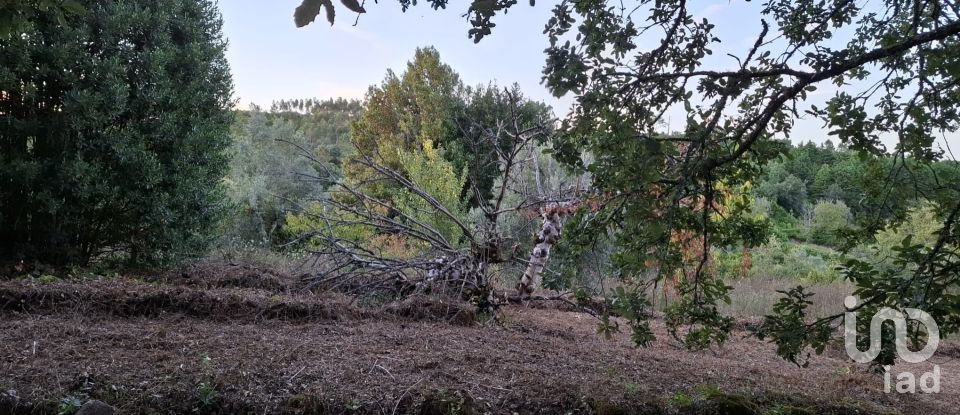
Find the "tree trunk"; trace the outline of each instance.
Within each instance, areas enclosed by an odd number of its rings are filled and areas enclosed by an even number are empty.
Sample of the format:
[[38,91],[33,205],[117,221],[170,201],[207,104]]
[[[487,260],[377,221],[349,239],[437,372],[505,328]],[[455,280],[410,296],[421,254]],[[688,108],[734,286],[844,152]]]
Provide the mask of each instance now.
[[539,283],[540,277],[548,259],[550,251],[555,243],[559,241],[561,229],[561,220],[562,216],[559,208],[551,208],[541,210],[541,216],[543,220],[541,230],[537,235],[536,244],[531,254],[528,266],[521,278],[517,288],[520,296],[528,296],[533,293],[536,287]]

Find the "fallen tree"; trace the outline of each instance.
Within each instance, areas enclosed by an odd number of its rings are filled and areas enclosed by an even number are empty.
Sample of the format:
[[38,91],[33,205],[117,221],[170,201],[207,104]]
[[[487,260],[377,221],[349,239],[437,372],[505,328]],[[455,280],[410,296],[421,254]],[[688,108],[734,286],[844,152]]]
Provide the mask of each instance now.
[[[546,190],[540,182],[536,146],[547,138],[552,130],[551,121],[524,122],[517,111],[509,111],[512,115],[491,125],[474,122],[458,128],[474,132],[473,151],[490,151],[496,164],[488,167],[499,173],[490,198],[484,198],[482,190],[470,185],[475,207],[474,220],[468,220],[453,206],[431,193],[424,183],[429,180],[387,165],[376,151],[368,151],[358,146],[357,153],[349,162],[355,170],[365,172],[361,179],[338,179],[330,170],[315,178],[330,187],[327,195],[300,215],[315,225],[304,237],[325,266],[305,279],[308,288],[344,291],[358,296],[394,299],[425,293],[449,296],[470,301],[482,309],[493,310],[498,304],[515,296],[511,293],[495,292],[494,267],[509,263],[526,267],[518,285],[518,294],[530,298],[544,270],[551,246],[559,240],[563,219],[578,208],[582,188],[556,184],[556,191]],[[502,222],[507,216],[519,217],[538,211],[542,223],[527,262],[520,247],[526,242],[506,233]],[[391,249],[373,244],[373,240],[388,240],[404,249]],[[533,193],[522,183],[532,170],[536,183]],[[395,196],[398,191],[386,192],[384,188],[397,189],[406,195],[401,204]],[[511,97],[512,105],[519,105],[519,97]]]

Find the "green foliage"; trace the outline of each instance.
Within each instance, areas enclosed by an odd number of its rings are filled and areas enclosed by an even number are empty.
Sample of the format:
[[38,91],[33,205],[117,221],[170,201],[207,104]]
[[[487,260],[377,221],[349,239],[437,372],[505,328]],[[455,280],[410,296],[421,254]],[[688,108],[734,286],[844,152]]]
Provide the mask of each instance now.
[[[387,216],[399,224],[419,228],[432,235],[434,230],[451,246],[459,246],[467,224],[479,228],[485,219],[478,207],[490,205],[497,178],[501,176],[501,156],[512,151],[517,138],[507,134],[499,123],[509,118],[525,128],[547,118],[550,107],[525,99],[517,86],[501,89],[494,85],[472,88],[465,87],[454,70],[442,62],[436,49],[417,49],[404,72],[398,75],[390,71],[383,82],[368,91],[362,114],[351,126],[350,139],[357,151],[343,163],[343,178],[324,178],[354,190],[326,195],[301,214],[288,215],[286,232],[298,234],[323,229],[392,257],[410,257],[423,248],[402,234],[374,234],[374,227],[360,223],[371,218],[356,215],[357,210]],[[314,102],[296,100],[276,107],[280,109],[311,112]],[[322,215],[334,218],[333,229],[328,229]],[[384,170],[397,173],[398,177],[386,178]],[[506,191],[505,198],[510,199],[516,195]],[[511,180],[529,180],[515,177]]]
[[[326,206],[322,201],[310,203],[296,212],[291,212],[286,215],[284,231],[292,235],[307,235],[319,229],[326,229],[327,221],[323,219],[325,215],[329,217],[339,219],[350,224],[337,223],[331,231],[338,236],[351,241],[372,241],[375,234],[372,226],[357,223],[361,218],[355,214]],[[307,242],[314,246],[316,242],[311,238]]]
[[[454,143],[457,133],[455,119],[456,113],[461,106],[464,90],[457,74],[448,66],[442,63],[438,53],[432,48],[418,49],[412,61],[408,62],[406,71],[398,77],[390,70],[381,85],[371,87],[366,96],[364,113],[351,127],[351,141],[356,147],[359,155],[368,156],[385,167],[401,173],[406,173],[406,167],[401,160],[401,153],[422,151],[426,145],[457,149],[464,147]],[[353,182],[361,182],[378,174],[369,167],[358,163],[348,163],[343,170],[346,178]],[[394,183],[372,183],[365,186],[364,190],[373,196],[387,200],[400,186]],[[447,157],[457,158],[448,152]]]
[[585,293],[589,290],[595,294],[606,295],[603,291],[603,284],[608,275],[615,275],[615,270],[610,260],[610,255],[613,250],[612,240],[608,236],[594,232],[586,231],[580,226],[589,226],[593,215],[585,211],[581,211],[569,218],[566,222],[562,237],[557,244],[552,247],[550,256],[551,268],[558,272],[545,274],[543,284],[545,288],[559,291],[575,288],[583,289]]
[[718,276],[724,278],[734,278],[738,276],[738,270],[743,257],[741,253],[731,252],[725,249],[718,249],[713,251],[712,260],[714,261],[715,271]]
[[[294,20],[297,27],[302,27],[314,21],[322,7],[325,12],[326,19],[332,26],[335,20],[336,10],[333,4],[332,0],[304,0],[302,4],[296,8],[294,15]],[[341,2],[347,9],[356,13],[365,13],[363,6],[356,0],[341,0]]]
[[42,16],[51,17],[64,24],[67,18],[85,15],[87,10],[81,1],[71,0],[16,0],[0,2],[0,39],[25,33],[34,28],[33,22]]
[[322,197],[326,183],[340,176],[342,163],[353,151],[349,135],[351,123],[358,117],[362,107],[359,101],[340,99],[327,100],[309,99],[282,100],[273,103],[268,113],[253,105],[249,111],[238,112],[232,131],[231,161],[226,183],[235,208],[225,224],[223,242],[231,248],[245,249],[254,246],[276,247],[299,235],[289,233],[289,229],[302,227],[284,227],[287,213],[298,211],[310,205],[312,200]]
[[438,52],[431,48],[418,48],[404,72],[398,76],[390,70],[380,86],[372,86],[366,95],[364,112],[352,127],[351,140],[361,154],[375,155],[383,165],[397,171],[403,171],[403,166],[399,159],[398,150],[419,151],[427,140],[437,146],[445,146],[454,139],[457,132],[454,118],[464,93],[464,88],[457,74],[447,65],[442,63]]
[[[745,220],[746,210],[721,211],[727,196],[722,190],[756,182],[769,199],[799,216],[811,200],[843,201],[852,211],[859,232],[844,243],[868,240],[891,219],[901,220],[914,198],[930,201],[942,226],[932,247],[905,238],[893,248],[895,265],[912,272],[898,274],[857,259],[848,260],[841,274],[858,285],[857,293],[872,306],[918,307],[932,314],[945,334],[960,330],[960,299],[955,292],[960,279],[960,204],[956,185],[960,180],[956,162],[936,162],[944,153],[933,143],[945,133],[960,129],[960,85],[955,56],[960,55],[960,23],[937,2],[872,2],[774,1],[737,5],[758,8],[761,16],[756,38],[740,53],[729,51],[738,64],[732,68],[714,69],[713,48],[738,43],[718,37],[713,22],[695,15],[685,0],[645,2],[627,14],[619,3],[611,0],[557,3],[544,31],[548,39],[544,82],[556,96],[574,93],[576,101],[553,143],[558,159],[572,168],[591,175],[596,192],[605,197],[604,208],[578,227],[586,232],[613,235],[612,261],[620,278],[642,281],[646,264],[656,260],[658,281],[682,273],[680,305],[667,314],[669,322],[690,326],[686,344],[696,347],[722,340],[731,326],[714,308],[728,293],[708,267],[711,247],[762,244],[761,232],[736,232],[759,223]],[[821,350],[829,335],[826,324],[842,316],[833,316],[816,325],[805,322],[808,292],[791,290],[768,318],[764,336],[777,342],[779,354],[795,363],[805,347]],[[778,180],[763,180],[761,167],[791,151],[773,137],[789,136],[801,112],[824,123],[843,154],[835,158],[809,144],[795,155],[788,154]],[[517,3],[513,0],[472,2],[474,37],[489,33],[491,16]],[[656,134],[669,109],[683,107],[688,115],[681,137]],[[809,94],[831,83],[837,88],[824,106],[811,104]],[[838,222],[827,212],[822,230],[833,229]],[[880,137],[896,137],[897,143],[889,150]],[[840,34],[850,41],[836,46]],[[700,237],[699,250],[689,248]],[[431,1],[441,8],[447,1]]]
[[850,208],[852,222],[858,222],[869,226],[899,217],[916,199],[942,191],[941,184],[955,179],[958,173],[957,162],[941,160],[930,163],[924,163],[912,157],[895,157],[884,155],[864,158],[843,146],[837,148],[828,140],[821,147],[808,143],[796,146],[787,144],[784,159],[769,163],[760,177],[755,191],[756,195],[775,202],[796,217],[802,217],[808,205],[814,205],[817,201],[842,202]]
[[916,270],[916,266],[907,266],[902,263],[898,263],[898,253],[901,252],[905,240],[909,246],[916,244],[931,250],[937,242],[939,233],[943,225],[937,214],[935,205],[929,204],[922,204],[907,211],[906,217],[902,222],[890,224],[876,233],[875,242],[856,247],[851,253],[852,257],[868,261],[881,272],[893,272],[901,277],[907,277]]
[[839,277],[837,268],[840,264],[838,253],[829,249],[777,240],[772,240],[766,244],[751,251],[752,265],[748,275],[752,277],[786,279],[810,283],[820,283],[836,281]]
[[311,197],[318,196],[318,185],[310,178],[318,174],[309,158],[314,156],[303,153],[309,146],[302,134],[296,130],[292,122],[281,118],[271,117],[255,107],[243,117],[243,123],[235,128],[231,150],[230,170],[226,181],[230,196],[237,209],[231,217],[225,237],[229,240],[248,241],[263,246],[284,242],[280,230],[287,212],[296,208]]
[[195,411],[201,410],[206,411],[212,411],[219,405],[218,400],[218,394],[215,377],[213,360],[205,353],[200,362],[202,375],[197,385],[197,399],[199,406]]
[[794,215],[801,215],[807,202],[807,191],[805,183],[798,177],[787,171],[783,163],[777,162],[772,162],[766,166],[767,172],[762,178],[756,189],[757,194],[760,196],[776,202],[778,206],[782,207]]
[[[422,152],[413,152],[399,151],[400,162],[405,166],[409,180],[435,199],[451,213],[462,221],[465,215],[464,205],[459,197],[465,181],[464,174],[456,172],[452,164],[441,157],[442,151],[433,148],[430,142],[426,141]],[[393,198],[396,208],[408,214],[411,218],[437,230],[452,245],[456,246],[463,235],[460,226],[451,219],[438,213],[426,200],[407,189],[399,189]]]
[[776,203],[771,203],[770,200],[763,197],[758,197],[755,202],[755,212],[762,217],[769,220],[771,227],[771,234],[782,240],[802,240],[806,238],[806,233],[800,221],[783,207]]
[[[600,316],[600,324],[597,331],[609,339],[614,333],[619,332],[619,323],[611,319],[611,312],[616,315],[627,319],[631,332],[631,339],[637,346],[647,346],[656,340],[648,322],[651,312],[651,303],[636,290],[628,290],[623,287],[616,287],[607,299],[609,306]],[[590,307],[591,298],[585,290],[575,290],[576,303],[582,307]]]
[[906,219],[900,223],[891,224],[876,234],[876,248],[880,257],[892,257],[896,247],[902,243],[909,236],[912,242],[918,243],[928,248],[932,248],[937,243],[938,235],[943,226],[942,222],[939,220],[935,205],[927,203],[908,210]]
[[205,381],[199,383],[197,389],[198,398],[201,408],[209,408],[215,406],[217,401],[217,393],[216,386],[213,384]]
[[655,341],[655,337],[649,325],[648,321],[650,314],[650,305],[647,299],[639,296],[636,292],[624,292],[620,286],[615,293],[614,300],[611,305],[622,316],[628,319],[631,330],[631,341],[636,345],[643,347],[650,345]]
[[0,237],[4,242],[0,256],[35,258],[48,263],[83,263],[106,252],[126,254],[130,261],[139,263],[169,260],[181,255],[200,253],[210,241],[213,228],[224,210],[222,178],[226,174],[232,88],[218,11],[212,2],[191,0],[158,0],[131,2],[78,0],[87,11],[79,14],[42,13],[33,1],[24,9],[33,11],[30,27],[20,35],[0,40],[0,119]]
[[689,406],[693,404],[695,400],[688,395],[682,392],[675,392],[670,398],[671,403],[675,406],[680,408]]
[[[690,350],[702,350],[714,346],[719,346],[726,341],[735,322],[732,317],[722,315],[716,306],[694,298],[683,296],[679,301],[672,304],[666,309],[665,317],[668,333]],[[729,292],[731,287],[724,284],[718,279],[705,280],[709,285],[704,284],[703,292],[704,298],[718,298],[729,303]],[[690,284],[685,282],[680,285]]]
[[[466,14],[473,27],[468,31],[468,35],[475,43],[491,33],[492,28],[496,26],[491,19],[499,12],[505,12],[510,7],[517,4],[517,0],[472,0]],[[325,14],[326,19],[332,26],[335,22],[337,9],[332,0],[303,0],[300,6],[295,9],[294,16],[294,22],[297,27],[303,27],[313,22],[319,14],[322,8]],[[363,3],[356,0],[341,0],[342,5],[349,11],[356,13],[366,13]],[[450,0],[429,0],[428,2],[433,9],[445,9]],[[417,4],[417,0],[397,0],[404,11],[410,7]],[[535,0],[530,0],[530,6],[534,5]]]
[[[402,163],[399,156],[401,151],[413,152],[422,151],[426,142],[436,148],[443,147],[442,157],[451,162],[457,173],[466,170],[466,179],[460,190],[460,197],[468,201],[472,208],[491,199],[495,178],[499,176],[497,148],[505,152],[511,151],[512,138],[497,132],[496,122],[509,118],[516,110],[522,124],[548,118],[550,107],[525,99],[516,84],[504,91],[494,84],[470,88],[463,85],[455,71],[441,61],[439,54],[434,48],[419,48],[404,72],[398,76],[390,71],[381,85],[370,88],[367,94],[365,111],[352,128],[351,139],[361,154],[372,156],[386,167],[399,172],[406,172],[407,166]],[[345,174],[352,179],[358,179],[372,175],[368,168],[357,165],[346,166]],[[390,191],[371,187],[372,194],[384,196]]]
[[355,100],[348,100],[341,98],[322,100],[312,98],[308,99],[282,100],[274,102],[270,110],[270,118],[279,118],[292,122],[298,134],[302,136],[306,150],[321,162],[335,166],[337,170],[342,168],[343,161],[353,153],[354,148],[350,141],[350,131],[352,122],[358,119],[363,109],[361,101]]
[[57,415],[72,415],[78,412],[83,403],[82,399],[78,397],[70,395],[72,396],[67,396],[61,399],[57,407]]
[[825,349],[827,342],[831,336],[831,329],[829,325],[820,323],[809,326],[806,320],[806,308],[813,303],[809,299],[813,294],[807,291],[801,285],[786,291],[777,291],[784,295],[773,308],[773,314],[765,316],[763,324],[755,333],[762,339],[770,338],[777,346],[777,354],[783,358],[799,366],[806,367],[809,363],[809,354],[804,358],[801,354],[806,347],[813,346],[817,354],[821,354]]
[[849,208],[841,201],[830,202],[826,201],[820,201],[814,206],[813,213],[813,221],[810,228],[810,241],[818,244],[832,246],[838,246],[840,242],[838,232],[850,229],[851,213]]
[[60,281],[60,278],[54,275],[50,274],[44,274],[36,278],[36,281],[43,283],[47,283]]
[[516,116],[519,125],[534,125],[552,118],[551,108],[542,103],[526,99],[517,84],[502,89],[492,83],[485,86],[467,88],[463,109],[456,118],[455,122],[458,127],[457,138],[448,145],[447,158],[451,160],[457,168],[467,170],[467,180],[463,188],[462,197],[468,200],[471,207],[476,207],[493,199],[493,192],[495,181],[502,173],[499,168],[494,168],[499,162],[499,152],[511,152],[516,139],[503,132],[498,123]]

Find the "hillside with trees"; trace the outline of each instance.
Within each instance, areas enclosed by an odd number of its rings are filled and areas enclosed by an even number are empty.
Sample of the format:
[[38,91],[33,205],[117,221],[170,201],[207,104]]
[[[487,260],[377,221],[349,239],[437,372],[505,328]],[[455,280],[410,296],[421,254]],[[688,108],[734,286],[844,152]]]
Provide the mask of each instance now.
[[[472,85],[431,45],[412,49],[406,63],[369,82],[363,98],[278,97],[268,106],[238,107],[220,10],[212,0],[34,0],[0,5],[0,334],[0,414],[207,413],[504,413],[651,413],[738,414],[827,413],[953,413],[960,404],[960,362],[960,166],[948,147],[960,127],[960,8],[947,2],[903,0],[868,2],[771,1],[747,5],[760,16],[747,40],[722,38],[717,23],[692,11],[687,1],[562,1],[549,5],[500,0],[363,3],[353,0],[302,0],[289,25],[342,25],[373,8],[464,8],[466,36],[478,43],[498,34],[496,23],[521,6],[551,10],[542,32],[547,43],[541,81],[551,95],[573,99],[570,108],[552,108],[519,85],[488,80]],[[820,122],[819,135],[800,138],[799,122]],[[934,357],[911,358],[933,343]],[[668,118],[679,111],[685,116],[678,130]]]

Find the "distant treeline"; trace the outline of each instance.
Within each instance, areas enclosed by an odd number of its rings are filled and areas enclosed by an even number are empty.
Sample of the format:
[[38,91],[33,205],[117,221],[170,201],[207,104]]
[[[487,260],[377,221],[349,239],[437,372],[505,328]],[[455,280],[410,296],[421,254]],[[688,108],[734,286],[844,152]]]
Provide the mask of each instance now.
[[323,179],[334,179],[340,175],[343,160],[354,151],[350,139],[350,124],[359,117],[362,110],[361,101],[338,98],[325,100],[311,99],[283,100],[274,102],[269,113],[254,105],[250,109],[237,111],[232,131],[231,163],[227,183],[233,206],[233,212],[224,224],[224,244],[276,245],[290,240],[281,233],[285,215],[300,208],[300,204],[312,198],[320,197],[324,190]]
[[903,207],[908,207],[916,200],[946,190],[943,183],[955,183],[960,176],[960,162],[945,160],[929,164],[917,164],[908,156],[900,155],[877,158],[866,158],[842,146],[835,146],[829,139],[820,145],[809,142],[798,145],[783,142],[788,148],[785,156],[766,165],[764,173],[756,184],[755,192],[757,196],[765,198],[799,218],[819,201],[829,201],[842,202],[849,207],[856,222],[863,226],[879,226]]

